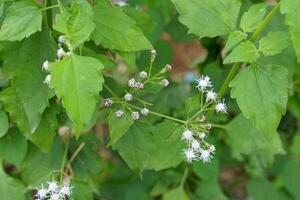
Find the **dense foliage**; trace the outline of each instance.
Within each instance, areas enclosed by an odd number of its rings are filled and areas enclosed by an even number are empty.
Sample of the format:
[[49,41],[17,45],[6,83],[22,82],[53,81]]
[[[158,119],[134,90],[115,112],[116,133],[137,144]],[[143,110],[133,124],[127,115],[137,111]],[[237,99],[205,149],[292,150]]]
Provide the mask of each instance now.
[[0,34],[0,200],[50,199],[55,200],[69,199],[78,200],[104,199],[111,200],[137,200],[150,199],[177,200],[201,199],[206,200],[241,199],[266,200],[291,200],[300,198],[300,65],[300,0],[265,1],[253,0],[48,0],[1,0],[0,5],[1,25]]

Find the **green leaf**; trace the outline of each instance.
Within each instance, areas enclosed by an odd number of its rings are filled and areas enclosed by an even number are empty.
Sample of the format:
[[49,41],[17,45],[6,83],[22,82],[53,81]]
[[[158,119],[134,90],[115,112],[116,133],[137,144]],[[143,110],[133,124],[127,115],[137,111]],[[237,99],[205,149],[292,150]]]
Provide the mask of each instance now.
[[66,39],[68,43],[69,42],[71,50],[72,49],[73,49],[84,43],[84,41],[88,40],[90,35],[94,29],[95,25],[93,21],[93,11],[88,2],[83,0],[76,0],[72,5],[70,9],[66,9],[61,13],[57,15],[56,16],[56,22],[54,26],[54,29],[64,34],[65,34]]
[[144,170],[149,169],[162,170],[171,167],[175,167],[182,162],[182,150],[185,146],[184,142],[180,141],[182,130],[178,124],[168,121],[164,121],[153,128],[152,133],[151,132],[152,127],[150,125],[142,123],[135,123],[129,130],[117,143],[113,145],[113,148],[117,150],[132,170],[133,169]]
[[248,11],[244,13],[242,17],[240,26],[243,31],[246,32],[253,32],[257,29],[264,18],[266,11],[266,5],[263,3],[259,4],[256,4],[250,7]]
[[189,198],[183,187],[180,187],[173,189],[164,193],[162,199],[163,200],[189,200]]
[[25,138],[16,127],[12,129],[10,129],[8,133],[4,137],[0,139],[0,158],[2,158],[6,161],[15,165],[16,165],[18,168],[25,157],[27,153],[27,142]]
[[239,43],[247,38],[247,34],[240,31],[232,31],[232,33],[231,31],[227,40],[226,45],[224,48],[224,51],[227,52],[229,51],[234,47],[239,44]]
[[42,32],[36,33],[29,38],[23,41],[14,48],[2,54],[4,61],[3,65],[5,74],[7,78],[11,79],[11,86],[5,90],[0,95],[0,100],[4,102],[4,108],[10,115],[13,121],[18,124],[21,131],[25,134],[32,134],[38,128],[42,114],[49,104],[48,99],[52,97],[53,93],[43,82],[45,76],[41,69],[42,63],[47,59],[55,58],[55,44],[48,30],[45,28]]
[[121,118],[117,118],[115,115],[116,110],[114,110],[109,114],[108,119],[109,128],[110,140],[110,144],[113,144],[117,142],[128,130],[133,124],[134,123],[130,113],[127,111],[126,110]]
[[208,181],[215,180],[217,181],[218,179],[220,165],[219,162],[220,161],[216,158],[212,160],[208,166],[206,163],[198,162],[194,162],[192,166],[192,169],[195,174],[202,180]]
[[48,154],[42,153],[39,149],[32,145],[29,146],[28,154],[27,155],[21,166],[22,175],[22,179],[26,184],[29,188],[34,189],[41,186],[42,183],[45,183],[50,180],[51,177],[57,177],[57,171],[60,170],[61,164],[62,163],[64,150],[59,140],[57,138],[52,146],[51,152]]
[[138,51],[145,50],[153,48],[151,44],[138,27],[135,21],[122,12],[121,8],[117,7],[107,7],[100,5],[102,4],[97,4],[94,8],[95,18],[94,18],[96,26],[94,31],[92,35],[93,40],[98,44],[100,44],[106,48],[113,50],[128,51]]
[[1,138],[6,134],[9,127],[9,124],[7,116],[5,112],[4,111],[0,110],[0,138]]
[[201,100],[201,95],[197,94],[197,95],[192,96],[187,99],[186,102],[185,106],[186,112],[188,117],[191,117],[194,113],[195,115],[195,113],[200,107],[201,102],[200,98]]
[[275,154],[280,154],[284,153],[279,135],[275,131],[270,139],[266,139],[253,125],[250,120],[248,120],[241,114],[240,114],[226,126],[226,130],[228,133],[229,138],[228,139],[228,144],[230,145],[233,157],[241,159],[243,154],[248,156],[252,155],[259,156],[261,160],[269,163],[273,161]]
[[296,0],[282,0],[280,8],[281,8],[281,13],[285,14],[285,22],[289,27],[289,31],[291,39],[292,42],[298,58],[298,62],[300,62],[300,42],[299,38],[300,28],[300,15],[299,11],[300,7],[300,1]]
[[23,0],[12,4],[12,6],[7,10],[6,17],[1,28],[0,33],[0,40],[5,41],[14,41],[18,40],[19,41],[29,36],[38,31],[41,31],[42,19],[42,11],[39,6],[35,1],[29,0]]
[[74,54],[58,62],[51,64],[51,75],[52,77],[50,85],[53,89],[54,88],[57,96],[62,99],[63,105],[66,109],[68,115],[73,122],[78,136],[79,136],[81,130],[91,119],[95,109],[96,105],[99,100],[99,93],[102,89],[102,85],[104,81],[101,71],[103,67],[102,63],[96,59],[91,57],[79,56]]
[[239,107],[246,118],[251,119],[262,134],[268,138],[272,138],[272,135],[275,133],[281,119],[281,115],[285,114],[287,101],[288,83],[287,71],[285,68],[278,66],[262,66],[258,64],[252,64],[238,74],[230,84],[231,89],[231,97],[236,99]]
[[0,160],[1,161],[0,176],[0,199],[3,200],[26,200],[27,198],[26,199],[27,190],[23,183],[17,179],[15,179],[7,175],[4,171],[2,167],[2,161]]
[[92,193],[92,191],[90,187],[87,182],[77,180],[73,180],[75,181],[72,181],[72,186],[74,186],[74,189],[72,190],[72,194],[71,196],[73,200],[92,200],[94,199]]
[[258,51],[253,43],[249,41],[245,41],[236,46],[229,55],[225,58],[223,62],[224,64],[236,62],[246,62],[250,63],[255,61],[258,59],[259,55]]
[[179,21],[189,28],[189,32],[198,36],[201,38],[206,37],[214,37],[218,36],[225,35],[236,29],[236,24],[241,4],[238,0],[207,0],[203,1],[195,0],[172,0],[179,14]]
[[197,188],[196,192],[198,199],[205,200],[228,200],[228,199],[223,192],[222,189],[219,184],[218,180],[205,180],[203,181],[202,181],[197,184]]
[[247,184],[247,191],[249,195],[249,198],[257,200],[264,200],[268,199],[277,200],[287,200],[291,199],[289,198],[283,193],[278,190],[277,191],[274,187],[267,179],[263,178],[253,178],[249,180]]
[[259,44],[259,51],[263,53],[266,56],[271,56],[279,53],[283,50],[289,46],[290,42],[288,33],[281,31],[276,31],[274,32],[270,32],[264,37],[260,39]]

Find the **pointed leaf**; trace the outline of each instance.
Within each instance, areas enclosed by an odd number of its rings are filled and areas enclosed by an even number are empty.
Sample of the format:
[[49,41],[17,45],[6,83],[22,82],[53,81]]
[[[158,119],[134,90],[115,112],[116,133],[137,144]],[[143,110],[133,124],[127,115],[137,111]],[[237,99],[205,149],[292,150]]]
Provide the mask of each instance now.
[[287,102],[288,82],[287,71],[285,68],[278,66],[262,66],[258,64],[253,64],[248,67],[239,73],[235,78],[230,84],[231,89],[231,97],[236,99],[239,107],[243,113],[245,117],[252,120],[257,128],[262,134],[268,138],[272,138],[273,134],[275,133],[281,119],[281,115],[285,114],[286,106]]
[[266,5],[263,3],[259,4],[256,4],[250,7],[248,11],[244,13],[242,17],[240,26],[243,31],[246,32],[254,32],[258,27],[264,18],[266,11]]
[[18,40],[19,41],[29,36],[38,31],[41,31],[42,19],[42,11],[39,6],[35,1],[29,0],[23,0],[12,4],[7,11],[3,24],[0,31],[0,40],[4,41],[14,41]]
[[0,111],[0,138],[4,136],[6,134],[9,127],[9,124],[7,116],[5,112],[1,110]]
[[266,56],[270,56],[275,55],[279,53],[283,50],[289,46],[290,42],[288,33],[281,31],[278,31],[274,32],[270,32],[264,37],[260,39],[259,44],[259,51],[260,51]]
[[179,21],[189,28],[189,32],[194,34],[201,38],[206,37],[214,37],[218,36],[225,35],[236,29],[236,24],[241,4],[239,1],[233,0],[206,0],[202,1],[196,0],[172,0],[179,14]]
[[102,85],[104,81],[101,71],[103,67],[102,63],[98,60],[94,58],[90,57],[80,56],[74,54],[60,61],[51,64],[51,73],[52,77],[50,86],[54,88],[57,96],[62,99],[63,105],[65,107],[69,117],[73,121],[77,135],[80,134],[80,130],[90,121],[94,112],[99,99],[99,93],[102,89]]
[[183,187],[180,187],[170,190],[163,194],[162,200],[189,200],[189,198],[185,191]]
[[226,43],[226,45],[224,49],[225,52],[228,52],[229,51],[234,47],[239,44],[239,43],[247,38],[247,34],[240,31],[232,31],[234,32],[230,32],[228,39]]
[[250,63],[255,61],[258,59],[259,55],[258,51],[253,43],[249,41],[246,41],[241,43],[233,49],[231,53],[227,56],[223,62],[224,64],[236,62],[248,62]]

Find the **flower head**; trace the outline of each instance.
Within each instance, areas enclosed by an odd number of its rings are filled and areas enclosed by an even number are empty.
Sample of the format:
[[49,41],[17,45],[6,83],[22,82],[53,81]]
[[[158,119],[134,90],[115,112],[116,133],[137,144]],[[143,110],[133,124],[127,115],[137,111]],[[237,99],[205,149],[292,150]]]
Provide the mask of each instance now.
[[206,97],[206,102],[214,102],[215,101],[217,97],[217,93],[212,90],[208,91],[207,90]]
[[58,38],[58,42],[61,43],[65,43],[66,41],[66,39],[64,35],[60,35]]
[[197,140],[193,140],[191,143],[191,145],[192,149],[197,150],[200,148],[200,144]]
[[224,99],[220,101],[219,101],[215,108],[217,113],[221,112],[222,113],[227,113],[227,107],[225,103],[224,104]]
[[51,75],[47,75],[44,81],[42,82],[45,84],[49,85],[51,81]]
[[104,106],[106,107],[110,107],[113,103],[113,101],[111,99],[107,98],[108,99],[104,99]]
[[51,181],[53,182],[48,182],[48,187],[47,191],[51,193],[54,193],[58,191],[59,187],[57,182],[55,181]]
[[70,184],[65,183],[61,188],[59,193],[64,196],[70,196],[72,192],[72,188],[74,188],[69,185]]
[[169,64],[168,63],[165,67],[166,72],[167,71],[171,71],[172,70],[172,66]]
[[189,130],[185,130],[182,135],[182,139],[188,141],[192,141],[193,139],[193,132]]
[[124,115],[124,112],[121,110],[117,110],[115,113],[115,117],[120,118]]
[[201,76],[200,78],[195,81],[197,81],[197,85],[196,88],[200,91],[205,91],[208,87],[212,87],[212,84],[209,77],[207,76]]
[[140,77],[140,78],[144,79],[148,77],[148,75],[146,71],[141,71],[139,75]]
[[144,87],[143,83],[139,82],[136,82],[134,87],[138,89],[142,89],[140,90],[144,89]]
[[43,63],[42,68],[42,70],[49,71],[49,68],[50,64],[48,60],[47,60]]
[[161,79],[161,84],[165,87],[167,87],[169,85],[169,81],[167,79],[163,79],[162,81]]
[[54,194],[51,194],[50,199],[51,200],[60,200],[60,195],[56,193],[52,193]]
[[187,162],[191,163],[192,161],[196,159],[196,154],[193,149],[185,149],[184,152],[185,160],[186,158]]
[[210,162],[210,161],[212,157],[210,153],[210,151],[206,150],[202,150],[200,154],[200,160],[201,160],[205,163],[206,162]]
[[41,188],[37,190],[37,194],[34,196],[38,197],[36,198],[42,200],[46,198],[47,197],[47,193],[48,193],[47,189],[46,189],[42,187],[43,188]]
[[214,145],[209,145],[208,150],[209,152],[214,154],[216,149]]
[[145,116],[147,116],[149,113],[149,109],[145,108],[144,107],[141,111],[141,114]]
[[139,118],[139,112],[132,112],[132,119],[134,120],[138,120]]
[[206,133],[205,132],[201,132],[198,134],[199,138],[203,140],[206,136]]
[[128,102],[133,100],[133,95],[129,93],[126,93],[124,97],[124,100]]
[[58,59],[60,59],[64,57],[65,53],[65,51],[61,48],[60,47],[57,51],[57,55],[56,53]]
[[135,85],[136,82],[134,78],[130,79],[128,82],[128,86],[132,88],[136,86]]

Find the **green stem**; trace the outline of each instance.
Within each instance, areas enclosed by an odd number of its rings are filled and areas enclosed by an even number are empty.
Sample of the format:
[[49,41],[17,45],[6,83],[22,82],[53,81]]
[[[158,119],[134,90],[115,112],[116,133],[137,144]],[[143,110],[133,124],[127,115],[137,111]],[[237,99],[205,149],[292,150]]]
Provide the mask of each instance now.
[[[279,10],[280,8],[280,3],[278,3],[270,12],[262,22],[256,30],[252,35],[250,39],[250,41],[254,42],[261,33],[266,26]],[[240,63],[235,63],[232,67],[218,93],[218,100],[222,99],[228,87],[230,82],[234,77],[238,70],[240,65]],[[209,118],[212,116],[213,112],[213,110],[209,112],[207,117]],[[216,105],[215,103],[214,105]]]
[[218,124],[211,124],[213,128],[214,127],[215,128],[226,129],[226,126]]
[[62,6],[58,4],[56,5],[55,5],[43,8],[40,10],[46,11],[44,10],[49,10],[49,9],[61,7]]
[[185,183],[188,176],[189,170],[189,168],[187,167],[185,167],[184,173],[181,180],[180,185],[180,187],[183,187]]
[[104,88],[113,96],[116,98],[118,98],[118,96],[109,88],[110,87],[105,84],[103,84]]
[[60,184],[62,184],[64,173],[64,167],[66,162],[68,150],[69,144],[69,142],[68,139],[66,144],[64,153],[62,162],[60,170]]

